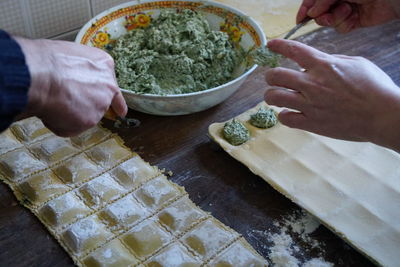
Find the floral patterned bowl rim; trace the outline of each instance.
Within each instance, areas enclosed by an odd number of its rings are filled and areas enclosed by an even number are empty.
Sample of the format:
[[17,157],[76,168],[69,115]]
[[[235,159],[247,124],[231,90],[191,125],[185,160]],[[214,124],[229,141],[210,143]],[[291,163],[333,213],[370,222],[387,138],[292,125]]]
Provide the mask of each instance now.
[[[97,15],[87,22],[79,32],[74,42],[92,46],[96,46],[91,40],[94,34],[102,29],[109,26],[115,20],[125,17],[130,13],[147,11],[157,9],[157,6],[161,6],[164,8],[189,8],[196,9],[201,8],[205,11],[214,13],[221,16],[225,16],[229,19],[235,19],[240,18],[240,21],[235,22],[246,32],[241,32],[242,34],[246,33],[250,35],[254,43],[254,47],[265,46],[267,42],[266,37],[261,27],[250,17],[239,10],[223,4],[206,0],[202,1],[194,0],[155,1],[155,0],[140,0],[136,1],[132,1],[121,4],[106,10]],[[173,98],[200,95],[205,92],[215,91],[235,83],[247,76],[256,69],[257,65],[254,64],[237,77],[230,81],[219,86],[201,91],[183,94],[166,95],[144,94],[139,94],[132,91],[121,88],[122,92],[140,96],[146,96],[150,98]]]

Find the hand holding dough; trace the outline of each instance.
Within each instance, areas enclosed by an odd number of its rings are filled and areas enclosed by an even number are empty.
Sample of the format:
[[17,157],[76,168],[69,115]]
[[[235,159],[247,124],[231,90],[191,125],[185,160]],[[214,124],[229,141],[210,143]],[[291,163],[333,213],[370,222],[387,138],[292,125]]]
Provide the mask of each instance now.
[[400,89],[384,72],[371,62],[364,58],[339,55],[330,55],[295,41],[279,40],[271,40],[268,47],[273,51],[281,54],[295,61],[308,71],[304,72],[283,68],[277,68],[268,70],[266,75],[269,85],[282,87],[287,89],[272,89],[267,91],[265,98],[268,104],[294,109],[299,112],[284,110],[279,115],[279,120],[284,124],[290,127],[298,128],[334,138],[357,141],[368,141],[400,151],[400,145],[398,141],[400,133],[400,118],[396,115],[400,113]]

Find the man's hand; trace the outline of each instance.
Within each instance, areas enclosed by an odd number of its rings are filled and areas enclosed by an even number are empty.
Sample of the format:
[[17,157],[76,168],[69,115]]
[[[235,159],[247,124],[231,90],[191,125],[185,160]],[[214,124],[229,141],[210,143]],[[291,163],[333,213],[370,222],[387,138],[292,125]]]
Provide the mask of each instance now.
[[99,49],[64,41],[38,40],[31,40],[20,38],[15,38],[20,45],[25,55],[31,76],[31,84],[28,95],[28,108],[22,116],[30,116],[34,115],[42,119],[45,125],[56,134],[62,136],[71,136],[76,135],[96,125],[110,106],[120,116],[125,116],[127,112],[127,106],[117,84],[115,77],[113,59],[105,52]]
[[268,90],[265,96],[267,103],[274,105],[291,109],[282,111],[279,115],[279,120],[284,124],[290,127],[298,128],[334,138],[359,141],[368,141],[395,149],[400,151],[400,89],[384,72],[371,62],[364,58],[339,55],[330,55],[295,41],[281,40],[273,40],[268,43],[268,48],[293,60],[307,71],[299,71],[283,68],[268,69],[266,76],[269,85],[279,87]]
[[339,0],[304,0],[298,12],[296,20],[297,24],[307,16],[314,18],[318,25],[334,27],[339,32],[346,33],[357,28],[378,25],[396,19],[397,17],[394,6],[387,0],[349,0],[345,1]]

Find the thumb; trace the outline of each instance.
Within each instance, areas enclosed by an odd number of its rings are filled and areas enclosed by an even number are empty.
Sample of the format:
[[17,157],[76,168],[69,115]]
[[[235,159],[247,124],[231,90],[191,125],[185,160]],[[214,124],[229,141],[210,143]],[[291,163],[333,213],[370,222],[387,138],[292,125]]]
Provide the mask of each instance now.
[[112,110],[115,112],[116,116],[117,115],[121,117],[125,117],[128,111],[128,108],[124,98],[120,90],[119,89],[112,100],[111,105]]
[[310,9],[308,10],[307,15],[313,18],[319,17],[320,16],[325,13],[329,11],[330,8],[338,2],[340,1],[336,0],[319,0],[321,1],[316,1],[314,6]]

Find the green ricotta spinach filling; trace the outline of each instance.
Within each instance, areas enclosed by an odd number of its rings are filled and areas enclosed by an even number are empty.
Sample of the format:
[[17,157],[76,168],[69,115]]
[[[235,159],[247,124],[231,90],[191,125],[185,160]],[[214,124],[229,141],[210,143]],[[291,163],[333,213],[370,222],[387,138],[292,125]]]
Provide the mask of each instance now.
[[273,109],[262,107],[254,114],[250,115],[250,124],[251,124],[256,127],[261,128],[269,128],[274,126],[277,122],[278,121],[275,113]]
[[241,64],[245,54],[242,48],[236,48],[231,42],[227,33],[220,31],[211,30],[208,22],[203,15],[188,9],[178,11],[172,10],[162,10],[158,18],[154,19],[147,28],[139,28],[131,31],[118,39],[109,52],[114,59],[117,80],[120,87],[134,92],[160,95],[181,94],[200,91],[215,87],[232,80],[235,67]]
[[250,139],[250,134],[248,129],[239,121],[235,119],[232,120],[227,122],[226,122],[223,128],[223,135],[226,140],[231,144],[235,146],[241,145]]
[[278,54],[273,52],[267,48],[265,47],[260,47],[250,52],[249,55],[253,60],[254,63],[259,65],[262,66],[268,66],[272,68],[277,67],[279,66],[279,62],[282,57],[282,56]]

